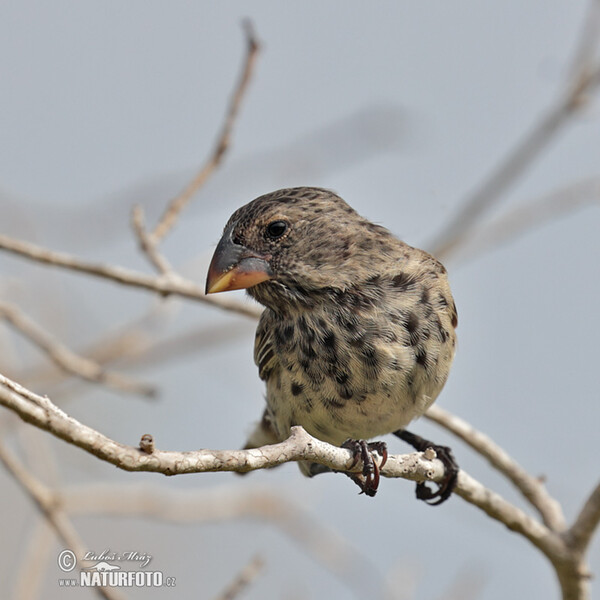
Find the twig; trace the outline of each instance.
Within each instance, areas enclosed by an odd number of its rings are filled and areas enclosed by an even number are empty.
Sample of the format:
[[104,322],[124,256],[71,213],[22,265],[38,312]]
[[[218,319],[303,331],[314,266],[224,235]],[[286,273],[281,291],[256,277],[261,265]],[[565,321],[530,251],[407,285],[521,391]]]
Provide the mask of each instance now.
[[438,406],[434,405],[426,412],[426,417],[450,431],[470,446],[489,461],[491,465],[507,477],[540,514],[545,524],[552,530],[556,532],[562,532],[566,527],[565,519],[560,504],[549,495],[542,482],[528,474],[506,451],[495,443],[486,435],[477,430],[468,423]]
[[583,553],[587,550],[593,536],[600,524],[600,482],[592,492],[586,501],[574,523],[568,531],[564,535],[568,545],[578,552]]
[[154,243],[160,241],[174,225],[183,209],[190,201],[193,196],[202,186],[219,165],[229,147],[232,130],[248,85],[251,78],[260,46],[255,36],[251,22],[247,20],[243,23],[246,36],[246,55],[240,79],[237,84],[228,108],[223,126],[211,155],[207,161],[194,178],[182,192],[170,202],[158,223],[150,235]]
[[216,597],[216,600],[235,600],[245,588],[249,586],[260,573],[263,569],[264,565],[263,559],[258,555],[253,557],[249,563],[238,573],[234,579],[226,588],[223,592]]
[[[567,84],[558,101],[533,127],[500,164],[496,169],[466,200],[456,214],[435,238],[430,247],[433,254],[440,258],[446,258],[453,253],[471,231],[482,215],[490,209],[507,189],[526,171],[534,160],[556,135],[588,100],[588,95],[600,82],[600,65],[591,66],[592,53],[599,34],[598,29],[599,19],[594,19],[594,27],[587,26],[590,21],[586,17],[586,25],[580,39],[580,45],[576,52],[572,78]],[[591,0],[590,11],[596,12],[595,0]]]
[[150,385],[138,382],[122,375],[105,370],[97,363],[74,353],[22,312],[14,306],[4,303],[0,303],[0,317],[10,323],[13,327],[45,353],[52,362],[65,372],[78,377],[86,381],[108,386],[123,392],[152,396],[156,393],[155,387]]
[[146,231],[145,226],[144,212],[140,205],[135,205],[132,211],[132,226],[142,250],[159,273],[167,276],[173,273],[173,269],[167,260],[158,250],[157,239]]
[[194,283],[179,276],[168,276],[163,275],[151,276],[118,266],[105,265],[96,263],[89,263],[66,253],[54,251],[0,234],[0,248],[25,258],[38,262],[96,276],[124,285],[149,290],[165,296],[174,295],[202,302],[255,319],[260,316],[262,309],[233,300],[213,295],[207,296],[202,289]]
[[[13,456],[0,441],[0,461],[21,487],[32,499],[40,511],[54,529],[58,536],[68,549],[74,552],[77,557],[83,557],[86,551],[81,539],[64,511],[57,502],[54,494],[39,481],[32,476]],[[123,596],[113,589],[99,586],[95,588],[99,595],[109,600],[121,600]]]

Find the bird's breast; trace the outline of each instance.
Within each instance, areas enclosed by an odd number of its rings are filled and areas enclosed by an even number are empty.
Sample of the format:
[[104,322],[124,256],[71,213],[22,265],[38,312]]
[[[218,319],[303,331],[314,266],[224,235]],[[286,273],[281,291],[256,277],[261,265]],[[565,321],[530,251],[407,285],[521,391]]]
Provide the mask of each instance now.
[[267,379],[267,401],[280,437],[286,437],[292,425],[301,425],[316,437],[338,445],[348,438],[368,439],[403,428],[414,418],[421,415],[435,399],[446,379],[453,353],[453,346],[447,343],[450,336],[442,326],[437,327],[437,316],[428,315],[415,304],[403,307],[390,303],[384,309],[380,306],[323,306],[318,310],[304,313],[292,318],[276,318],[272,324],[273,355],[277,357],[277,366]]

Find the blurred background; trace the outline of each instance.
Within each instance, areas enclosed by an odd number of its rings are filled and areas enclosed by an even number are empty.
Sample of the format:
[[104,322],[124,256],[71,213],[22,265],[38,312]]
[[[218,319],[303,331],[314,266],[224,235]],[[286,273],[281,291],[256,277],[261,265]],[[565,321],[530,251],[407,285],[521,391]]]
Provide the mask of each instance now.
[[[250,18],[263,46],[224,163],[197,195],[161,248],[179,272],[203,285],[208,261],[229,214],[254,197],[282,186],[314,185],[333,189],[362,214],[387,227],[410,244],[430,249],[466,200],[563,95],[588,12],[588,2],[548,0],[523,3],[350,1],[292,2],[29,1],[0,3],[0,232],[90,260],[152,272],[130,229],[130,209],[139,202],[154,225],[167,202],[185,187],[211,152],[244,58],[243,18]],[[1,437],[38,478],[63,493],[82,541],[88,550],[152,554],[151,567],[177,579],[176,590],[125,589],[128,598],[215,598],[254,555],[264,560],[263,570],[242,595],[249,599],[391,598],[398,599],[558,598],[554,574],[544,557],[528,543],[456,496],[437,509],[416,501],[412,482],[385,479],[375,500],[357,494],[355,486],[343,476],[302,477],[294,464],[240,478],[222,473],[166,478],[155,474],[123,472],[24,424],[3,409],[0,414]],[[598,353],[600,120],[594,97],[568,119],[519,178],[515,178],[476,227],[480,233],[445,258],[459,313],[459,346],[454,368],[438,403],[492,437],[531,473],[543,477],[571,520],[598,479],[597,441],[600,418]],[[148,431],[162,450],[237,449],[263,410],[263,388],[252,360],[254,321],[193,301],[169,299],[79,274],[45,267],[0,252],[1,300],[13,303],[70,348],[81,353],[119,348],[124,357],[110,362],[113,370],[158,387],[158,397],[149,399],[62,377],[42,353],[7,326],[0,324],[0,371],[49,396],[71,415],[119,442],[134,445]],[[0,469],[0,588],[2,597],[92,598],[93,591],[59,589],[56,557],[63,546],[44,529],[36,507],[5,471]],[[440,428],[422,419],[411,430],[453,447],[460,465],[484,484],[523,508],[519,495],[479,457]],[[529,207],[527,229],[495,244],[495,224]],[[551,219],[539,201],[559,193],[558,211]],[[588,561],[593,571],[600,571],[600,544],[596,538]],[[409,452],[399,440],[388,439],[391,453]]]

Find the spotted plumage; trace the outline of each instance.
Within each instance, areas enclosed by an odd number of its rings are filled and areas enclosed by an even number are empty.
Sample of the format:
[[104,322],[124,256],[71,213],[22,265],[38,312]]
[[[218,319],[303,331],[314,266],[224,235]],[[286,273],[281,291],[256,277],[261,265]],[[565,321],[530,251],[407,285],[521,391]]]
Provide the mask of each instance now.
[[209,272],[208,292],[244,287],[265,308],[257,328],[254,358],[267,389],[265,415],[248,441],[248,448],[286,439],[292,425],[301,425],[313,436],[339,446],[347,439],[369,439],[402,429],[427,410],[442,389],[447,378],[455,351],[457,314],[444,267],[430,255],[397,239],[386,229],[363,218],[337,195],[321,188],[296,188],[280,190],[260,197],[236,211],[229,220]]

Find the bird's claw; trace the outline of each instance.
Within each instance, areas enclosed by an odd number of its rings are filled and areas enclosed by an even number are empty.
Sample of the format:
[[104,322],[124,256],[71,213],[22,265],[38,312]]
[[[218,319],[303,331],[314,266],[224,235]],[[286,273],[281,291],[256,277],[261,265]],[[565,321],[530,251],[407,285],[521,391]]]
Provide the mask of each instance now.
[[[379,485],[380,477],[380,469],[385,465],[388,456],[386,442],[375,442],[369,443],[364,440],[347,439],[341,447],[351,450],[354,454],[353,462],[350,468],[354,468],[361,459],[363,467],[361,474],[351,473],[346,474],[361,488],[361,492],[369,496],[375,496]],[[379,466],[373,456],[373,452],[377,452],[381,457],[381,461]]]
[[429,448],[433,449],[445,468],[445,475],[443,480],[435,485],[439,487],[435,490],[433,490],[423,482],[417,483],[416,490],[416,497],[421,500],[432,506],[438,505],[446,501],[450,496],[456,485],[458,477],[459,468],[450,447],[437,445],[421,437],[404,430],[395,432],[395,435],[412,445],[418,451],[423,452]]

